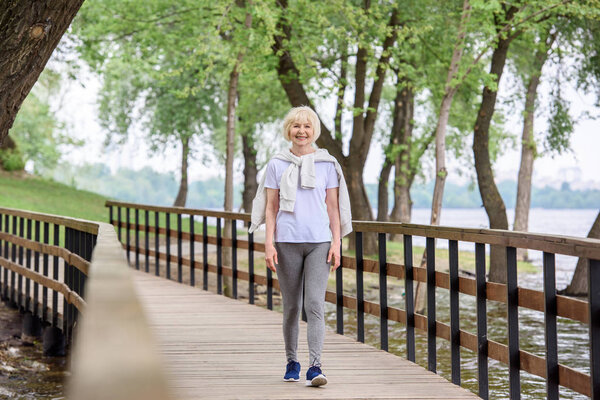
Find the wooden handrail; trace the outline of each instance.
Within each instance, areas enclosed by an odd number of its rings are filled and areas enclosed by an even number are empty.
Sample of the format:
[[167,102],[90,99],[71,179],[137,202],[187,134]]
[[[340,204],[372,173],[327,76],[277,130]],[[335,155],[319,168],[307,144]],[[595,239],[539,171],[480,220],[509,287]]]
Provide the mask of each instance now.
[[[440,239],[453,240],[523,248],[579,257],[600,259],[600,239],[581,238],[557,235],[551,235],[490,229],[457,228],[451,227],[401,223],[396,222],[352,221],[354,231],[410,235]],[[197,215],[246,221],[250,221],[250,214],[246,213],[226,212],[201,209],[195,209],[179,207],[164,207],[114,201],[106,201],[106,206],[124,207],[150,211],[189,215]]]
[[91,400],[100,399],[123,400],[162,400],[170,398],[158,353],[143,311],[135,292],[126,259],[113,227],[109,224],[99,223],[97,242],[93,254],[90,269],[90,277],[86,288],[87,310],[81,321],[76,339],[72,362],[73,375],[69,383],[68,398]]
[[176,214],[195,215],[221,218],[242,220],[250,223],[251,214],[247,213],[229,212],[204,209],[198,209],[179,207],[175,207],[157,206],[133,203],[114,201],[108,200],[105,204],[106,207],[113,206],[119,207],[136,208],[140,210],[144,210]]
[[90,233],[96,235],[98,231],[98,225],[97,223],[85,220],[49,214],[39,213],[31,211],[0,207],[0,214],[20,217],[37,221],[51,223],[75,229],[82,232]]

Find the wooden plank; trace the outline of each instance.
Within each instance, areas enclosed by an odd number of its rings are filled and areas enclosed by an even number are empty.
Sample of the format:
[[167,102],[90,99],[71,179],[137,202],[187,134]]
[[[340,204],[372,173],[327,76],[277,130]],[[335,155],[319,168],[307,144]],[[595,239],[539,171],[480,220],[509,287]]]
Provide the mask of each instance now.
[[[328,331],[326,335],[323,356],[324,370],[330,382],[322,388],[305,387],[303,383],[286,383],[281,380],[286,360],[281,329],[281,314],[143,273],[133,271],[135,287],[161,351],[170,386],[177,397],[184,399],[202,398],[219,399],[229,398],[249,399],[253,398],[270,399],[364,398],[457,399],[477,398],[474,394],[450,383],[441,377],[401,358]],[[308,353],[306,342],[306,324],[301,322],[299,357],[305,372]]]

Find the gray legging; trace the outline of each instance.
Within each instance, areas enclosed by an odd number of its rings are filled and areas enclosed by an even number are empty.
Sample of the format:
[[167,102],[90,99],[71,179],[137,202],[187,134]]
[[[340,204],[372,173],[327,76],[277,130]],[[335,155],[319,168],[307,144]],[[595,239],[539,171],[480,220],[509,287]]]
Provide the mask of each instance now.
[[276,242],[275,245],[278,257],[277,275],[283,298],[283,330],[287,360],[297,361],[297,353],[299,326],[299,319],[302,307],[302,290],[304,282],[304,305],[308,323],[307,336],[309,351],[310,365],[320,366],[320,359],[323,346],[325,330],[324,311],[324,303],[330,267],[327,257],[331,242],[313,243],[298,243]]

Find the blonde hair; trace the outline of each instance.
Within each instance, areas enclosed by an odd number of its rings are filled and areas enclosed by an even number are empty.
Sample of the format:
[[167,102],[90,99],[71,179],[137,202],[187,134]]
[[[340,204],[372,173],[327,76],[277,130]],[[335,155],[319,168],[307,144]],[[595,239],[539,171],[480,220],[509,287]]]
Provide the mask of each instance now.
[[308,121],[312,126],[314,134],[313,143],[319,138],[321,132],[320,127],[320,121],[317,115],[310,107],[304,106],[295,107],[290,110],[285,117],[283,123],[283,136],[285,140],[290,141],[289,133],[294,122],[301,122]]

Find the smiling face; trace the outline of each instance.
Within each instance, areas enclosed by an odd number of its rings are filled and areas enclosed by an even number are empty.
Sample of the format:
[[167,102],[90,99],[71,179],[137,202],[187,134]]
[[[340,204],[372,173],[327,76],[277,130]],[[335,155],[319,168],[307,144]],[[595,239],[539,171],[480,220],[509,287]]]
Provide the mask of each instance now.
[[312,143],[314,139],[314,131],[313,127],[311,123],[308,119],[300,119],[293,122],[290,127],[289,134],[289,138],[293,145],[299,146],[303,146],[308,145]]
[[313,144],[319,138],[320,132],[320,122],[316,113],[311,108],[304,106],[292,108],[286,115],[283,122],[283,130],[282,132],[284,139],[291,142],[293,147],[301,147]]

